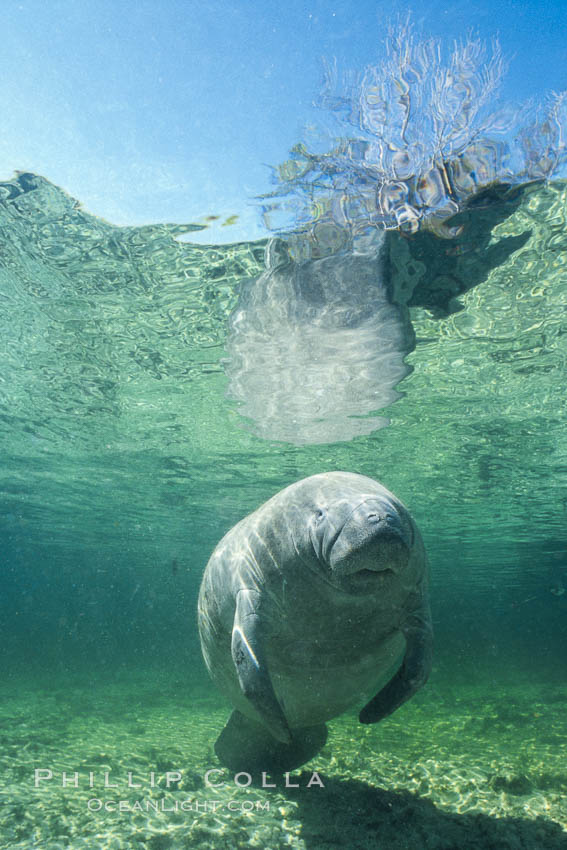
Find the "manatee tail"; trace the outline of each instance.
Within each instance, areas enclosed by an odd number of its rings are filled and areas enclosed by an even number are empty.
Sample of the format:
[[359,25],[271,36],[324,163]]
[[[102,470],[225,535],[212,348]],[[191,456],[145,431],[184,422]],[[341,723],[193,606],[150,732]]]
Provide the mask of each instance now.
[[271,774],[287,772],[299,767],[312,758],[321,750],[327,739],[327,727],[323,724],[315,726],[292,729],[292,743],[286,744],[277,741],[263,726],[234,710],[215,744],[215,752],[221,763],[232,771],[244,771],[254,775],[264,771]]

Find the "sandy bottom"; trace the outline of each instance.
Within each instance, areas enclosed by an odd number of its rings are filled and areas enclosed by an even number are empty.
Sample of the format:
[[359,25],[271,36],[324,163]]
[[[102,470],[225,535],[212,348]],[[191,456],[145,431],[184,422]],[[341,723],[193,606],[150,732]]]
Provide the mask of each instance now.
[[[323,752],[289,779],[300,787],[239,787],[227,770],[210,774],[217,787],[206,785],[205,772],[218,766],[212,747],[230,709],[204,686],[192,688],[186,681],[162,674],[127,672],[111,678],[52,678],[39,689],[37,679],[5,679],[0,692],[1,777],[0,848],[58,850],[65,848],[163,850],[181,848],[372,848],[376,850],[475,850],[551,850],[567,847],[567,685],[509,684],[504,688],[495,681],[452,688],[435,681],[390,719],[374,727],[362,727],[352,714],[331,722],[329,740]],[[166,786],[166,772],[181,773],[181,781]],[[46,778],[36,787],[34,781],[36,768]],[[323,785],[308,783],[316,770]]]

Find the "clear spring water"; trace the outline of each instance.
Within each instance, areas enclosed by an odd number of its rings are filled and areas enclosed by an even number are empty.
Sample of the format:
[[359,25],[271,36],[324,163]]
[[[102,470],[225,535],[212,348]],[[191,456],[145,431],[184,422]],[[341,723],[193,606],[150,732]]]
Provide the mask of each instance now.
[[[264,243],[206,247],[176,242],[182,227],[117,228],[89,215],[64,193],[38,176],[23,175],[0,186],[0,359],[2,642],[2,805],[1,848],[158,848],[262,846],[420,848],[557,848],[566,846],[565,703],[567,612],[566,206],[567,186],[561,182],[530,186],[511,199],[491,199],[466,215],[463,235],[452,241],[425,234],[388,233],[389,269],[400,287],[411,274],[413,294],[408,306],[417,344],[406,360],[413,370],[399,387],[405,395],[385,411],[391,425],[345,442],[297,445],[258,438],[229,398],[223,365],[228,316],[236,306],[241,283],[262,272]],[[436,658],[431,683],[408,705],[378,727],[362,728],[352,714],[332,723],[329,747],[301,773],[301,788],[266,790],[206,787],[203,773],[216,765],[211,747],[229,711],[207,681],[197,642],[195,605],[202,571],[214,544],[236,521],[282,487],[306,475],[331,469],[356,471],[379,479],[407,503],[422,531],[430,559]],[[122,811],[88,809],[92,799],[131,801]],[[166,800],[159,811],[132,808],[136,800]],[[305,788],[311,769],[320,771],[326,788]],[[34,789],[35,769],[52,769],[53,778]],[[79,786],[60,787],[63,770],[79,774]],[[182,782],[166,789],[165,771],[181,770]],[[202,806],[176,811],[173,802],[189,799]],[[119,790],[104,788],[104,771],[117,778]],[[127,788],[127,771],[142,788]]]

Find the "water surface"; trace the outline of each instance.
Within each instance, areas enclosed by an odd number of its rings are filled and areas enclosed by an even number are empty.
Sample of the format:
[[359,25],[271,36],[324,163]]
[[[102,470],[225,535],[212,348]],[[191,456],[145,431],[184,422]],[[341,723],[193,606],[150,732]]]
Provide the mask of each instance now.
[[[258,846],[337,847],[343,830],[351,829],[350,847],[375,839],[384,847],[565,847],[564,768],[565,641],[567,636],[567,504],[565,203],[564,182],[533,184],[512,199],[496,199],[467,214],[462,238],[445,241],[431,234],[391,234],[388,246],[392,277],[400,287],[411,274],[413,294],[407,305],[416,340],[407,362],[412,371],[398,387],[405,395],[382,412],[391,424],[348,441],[302,445],[259,438],[226,392],[227,323],[244,283],[262,274],[265,242],[203,247],[177,241],[183,226],[117,228],[86,213],[74,200],[39,176],[26,174],[1,184],[0,373],[2,588],[5,800],[2,848],[244,846],[251,838]],[[33,769],[162,772],[178,768],[190,772],[182,791],[204,800],[203,773],[215,763],[211,747],[228,711],[207,681],[197,645],[195,610],[200,577],[213,546],[229,527],[279,489],[304,476],[340,468],[376,477],[405,501],[422,530],[431,563],[437,665],[425,690],[390,719],[368,730],[348,715],[332,724],[330,744],[312,768],[326,777],[326,790],[274,791],[270,812],[138,815],[86,813],[87,789],[33,789]]]

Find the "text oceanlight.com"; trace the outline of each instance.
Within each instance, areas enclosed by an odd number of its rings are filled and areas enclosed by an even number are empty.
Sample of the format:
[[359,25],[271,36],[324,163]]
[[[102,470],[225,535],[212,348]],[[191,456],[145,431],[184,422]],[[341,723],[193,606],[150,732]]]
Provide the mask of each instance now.
[[266,800],[234,800],[225,801],[210,799],[197,799],[191,798],[180,800],[162,798],[158,800],[146,798],[137,800],[121,800],[92,798],[87,801],[87,807],[90,812],[127,812],[131,813],[136,812],[192,812],[196,814],[208,812],[214,813],[224,809],[234,812],[270,811],[270,802]]

